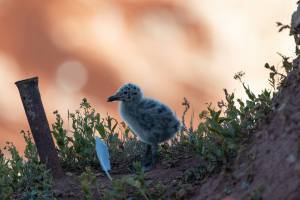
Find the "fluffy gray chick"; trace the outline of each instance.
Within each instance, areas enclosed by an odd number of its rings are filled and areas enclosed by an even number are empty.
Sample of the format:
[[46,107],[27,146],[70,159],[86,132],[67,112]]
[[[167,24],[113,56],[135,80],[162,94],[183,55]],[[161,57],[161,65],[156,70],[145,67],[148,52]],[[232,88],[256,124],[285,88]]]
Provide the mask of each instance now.
[[[170,108],[156,100],[144,97],[142,92],[140,88],[136,85],[129,83],[122,86],[114,95],[109,97],[107,101],[109,102],[116,101],[120,101],[119,111],[123,120],[125,121],[134,134],[136,134],[140,140],[147,144],[146,151],[142,162],[145,170],[149,170],[155,166],[157,159],[157,154],[158,144],[163,142],[173,137],[180,127],[180,122]],[[151,158],[148,156],[152,154]]]

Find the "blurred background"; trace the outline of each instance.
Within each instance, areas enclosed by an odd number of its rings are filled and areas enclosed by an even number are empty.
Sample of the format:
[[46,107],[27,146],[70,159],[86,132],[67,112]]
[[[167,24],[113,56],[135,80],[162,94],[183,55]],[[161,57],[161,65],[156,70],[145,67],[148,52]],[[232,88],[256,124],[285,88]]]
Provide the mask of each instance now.
[[50,123],[54,121],[53,111],[57,110],[65,116],[67,112],[78,108],[82,98],[86,97],[97,110],[105,116],[107,112],[118,118],[116,103],[107,103],[106,98],[115,92],[118,87],[127,82],[139,84],[146,95],[154,97],[169,105],[180,115],[182,111],[181,103],[184,96],[190,100],[193,110],[197,113],[210,102],[215,102],[223,97],[223,87],[242,95],[242,87],[233,77],[234,73],[241,71],[247,72],[245,80],[256,93],[267,86],[267,72],[263,67],[267,61],[277,66],[280,64],[279,52],[287,56],[293,55],[294,47],[292,38],[288,37],[288,31],[279,34],[275,22],[290,23],[290,17],[296,6],[296,1],[276,0],[253,0],[249,1],[233,0],[222,1],[218,0],[55,0],[48,1],[32,0],[21,1],[0,0],[0,147],[4,147],[5,141],[12,141],[22,151],[24,146],[22,138],[19,133],[21,129],[28,130],[29,128],[17,89],[14,84],[15,81],[39,75],[39,86],[47,116]]

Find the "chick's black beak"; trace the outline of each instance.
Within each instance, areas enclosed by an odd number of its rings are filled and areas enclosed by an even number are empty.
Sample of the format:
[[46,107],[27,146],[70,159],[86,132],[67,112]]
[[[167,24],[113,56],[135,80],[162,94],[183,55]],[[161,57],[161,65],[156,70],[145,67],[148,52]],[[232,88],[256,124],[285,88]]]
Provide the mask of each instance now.
[[114,95],[109,97],[108,96],[107,102],[118,101],[120,100],[120,97],[116,95]]

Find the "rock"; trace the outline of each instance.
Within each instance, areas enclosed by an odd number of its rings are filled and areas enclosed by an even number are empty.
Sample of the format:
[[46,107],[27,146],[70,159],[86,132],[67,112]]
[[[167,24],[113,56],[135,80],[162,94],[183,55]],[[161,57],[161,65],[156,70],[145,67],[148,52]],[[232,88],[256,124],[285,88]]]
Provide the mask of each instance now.
[[70,177],[73,176],[73,173],[69,172],[66,172],[66,175]]
[[54,196],[55,197],[63,197],[63,192],[59,190],[55,189],[53,190]]
[[286,160],[287,162],[291,164],[292,164],[296,162],[296,158],[295,155],[291,154],[286,158]]
[[246,190],[250,189],[250,183],[246,181],[242,181],[241,184],[241,189]]
[[70,197],[74,197],[76,195],[72,192],[69,192],[67,196]]
[[193,190],[193,186],[190,184],[186,184],[182,185],[182,188],[177,192],[176,193],[176,199],[185,199],[186,195],[187,195]]
[[295,170],[300,173],[300,161],[298,161],[295,166]]

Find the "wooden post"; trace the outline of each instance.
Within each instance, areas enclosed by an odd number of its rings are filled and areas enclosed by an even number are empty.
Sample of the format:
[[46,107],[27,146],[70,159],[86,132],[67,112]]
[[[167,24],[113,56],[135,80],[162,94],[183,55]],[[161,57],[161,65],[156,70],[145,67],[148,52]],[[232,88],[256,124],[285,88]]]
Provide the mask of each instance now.
[[41,161],[45,164],[48,169],[50,169],[54,178],[59,178],[64,174],[59,162],[59,160],[51,134],[49,126],[44,109],[41,98],[38,86],[38,77],[34,77],[29,79],[18,81],[15,83],[18,88],[25,111],[30,127]]

